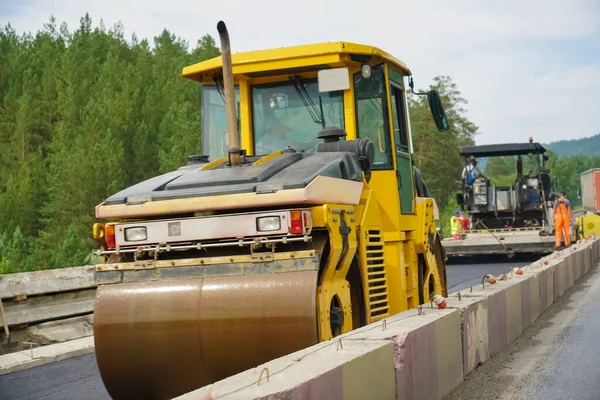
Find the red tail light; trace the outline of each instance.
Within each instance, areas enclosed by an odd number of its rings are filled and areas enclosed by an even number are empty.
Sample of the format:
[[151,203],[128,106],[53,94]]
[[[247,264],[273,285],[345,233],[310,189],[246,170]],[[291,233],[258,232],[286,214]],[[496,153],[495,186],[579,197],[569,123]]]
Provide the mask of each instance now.
[[105,230],[105,242],[107,246],[107,248],[116,248],[115,229],[114,225],[106,225]]
[[291,211],[291,233],[294,234],[301,234],[303,231],[302,211]]

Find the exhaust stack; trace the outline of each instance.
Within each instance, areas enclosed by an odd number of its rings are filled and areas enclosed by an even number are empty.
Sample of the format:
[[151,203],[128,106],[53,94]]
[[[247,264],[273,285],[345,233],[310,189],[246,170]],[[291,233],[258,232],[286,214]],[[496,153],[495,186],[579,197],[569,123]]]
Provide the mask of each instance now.
[[217,29],[219,33],[221,45],[222,61],[224,89],[224,93],[226,109],[229,143],[229,161],[232,166],[237,166],[241,164],[241,160],[240,139],[238,134],[235,107],[235,99],[234,84],[232,70],[231,52],[229,36],[225,23],[220,20],[217,25]]

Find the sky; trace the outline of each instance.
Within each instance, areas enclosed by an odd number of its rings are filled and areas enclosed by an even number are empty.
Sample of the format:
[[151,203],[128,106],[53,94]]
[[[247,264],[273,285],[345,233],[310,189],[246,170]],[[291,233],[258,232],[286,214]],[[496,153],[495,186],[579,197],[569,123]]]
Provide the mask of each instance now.
[[405,62],[412,70],[416,88],[427,88],[436,75],[449,75],[467,101],[466,116],[478,126],[477,144],[525,141],[530,136],[544,144],[557,140],[590,137],[600,132],[600,0],[529,0],[481,1],[469,0],[441,1],[367,0],[307,0],[303,2],[256,0],[224,0],[208,2],[184,0],[172,1],[146,0],[142,2],[119,0],[88,1],[80,0],[0,0],[0,26],[10,24],[19,32],[38,32],[53,14],[59,24],[65,21],[71,31],[77,28],[80,18],[89,12],[94,26],[102,19],[108,28],[120,21],[124,26],[126,37],[153,38],[165,28],[194,46],[199,38],[208,33],[218,41],[217,22],[224,19],[228,27],[233,52],[339,40],[377,46]]

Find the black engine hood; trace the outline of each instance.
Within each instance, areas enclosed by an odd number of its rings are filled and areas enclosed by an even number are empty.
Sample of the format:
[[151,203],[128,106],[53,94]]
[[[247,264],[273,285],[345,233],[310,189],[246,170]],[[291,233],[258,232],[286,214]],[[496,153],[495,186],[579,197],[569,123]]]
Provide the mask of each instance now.
[[104,201],[104,205],[133,204],[140,202],[155,201],[246,193],[268,193],[280,190],[304,188],[318,176],[337,178],[361,182],[363,178],[361,166],[357,154],[350,152],[326,152],[304,153],[287,150],[282,154],[256,164],[264,156],[246,157],[246,162],[240,166],[232,167],[226,162],[207,170],[201,170],[208,164],[194,164],[149,179],[125,189],[111,196]]

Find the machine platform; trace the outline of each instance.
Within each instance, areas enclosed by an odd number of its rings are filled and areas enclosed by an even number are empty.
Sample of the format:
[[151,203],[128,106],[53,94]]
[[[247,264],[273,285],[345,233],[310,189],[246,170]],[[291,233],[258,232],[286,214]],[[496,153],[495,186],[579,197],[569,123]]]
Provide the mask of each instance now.
[[471,231],[465,231],[463,240],[455,240],[451,238],[447,238],[442,241],[446,255],[450,257],[495,254],[536,253],[552,253],[555,243],[555,237],[548,234],[541,229],[535,228],[515,228],[513,229],[498,229]]

